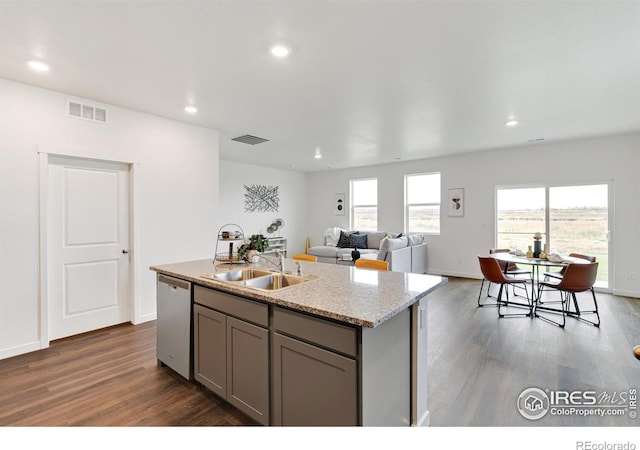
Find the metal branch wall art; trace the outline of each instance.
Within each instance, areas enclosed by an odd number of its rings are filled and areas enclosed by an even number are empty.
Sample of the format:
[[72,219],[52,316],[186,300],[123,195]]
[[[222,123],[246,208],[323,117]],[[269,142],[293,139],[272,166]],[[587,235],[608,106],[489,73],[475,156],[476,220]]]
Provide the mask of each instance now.
[[278,212],[279,202],[279,197],[278,186],[256,185],[244,185],[245,191],[245,212]]

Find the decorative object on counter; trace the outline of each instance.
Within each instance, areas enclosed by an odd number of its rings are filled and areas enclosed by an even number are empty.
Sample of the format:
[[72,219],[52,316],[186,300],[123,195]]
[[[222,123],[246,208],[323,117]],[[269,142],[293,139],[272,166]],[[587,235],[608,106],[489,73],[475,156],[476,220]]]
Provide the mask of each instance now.
[[534,236],[534,249],[533,254],[534,258],[539,258],[540,254],[542,250],[541,247],[541,241],[542,237],[540,232],[536,232]]
[[249,262],[252,262],[253,256],[257,251],[261,253],[269,249],[269,244],[267,239],[264,235],[260,234],[251,235],[248,243],[242,244],[238,250],[238,255],[239,259],[243,259]]
[[245,199],[245,212],[278,212],[279,204],[279,199],[278,186],[256,185],[244,185],[245,193],[244,195]]
[[636,359],[640,360],[640,345],[636,346],[635,346],[633,350],[633,353],[636,358]]
[[[239,225],[233,223],[229,223],[221,226],[217,234],[217,238],[215,254],[215,262],[228,263],[241,263],[243,262],[238,255],[239,246],[244,242],[244,233],[242,229]],[[224,244],[228,243],[228,245],[218,249],[220,242]]]
[[267,233],[271,234],[275,233],[279,229],[283,227],[284,227],[284,223],[283,219],[279,218],[276,218],[270,225],[267,229]]
[[354,249],[351,253],[353,263],[354,262],[360,258],[360,253],[357,248],[358,247],[354,247]]
[[452,189],[449,189],[449,209],[448,207],[449,214],[447,215],[454,217],[460,217],[464,216],[464,188],[456,188]]
[[526,253],[527,258],[533,258],[533,255],[532,246],[528,246],[528,250],[527,255]]

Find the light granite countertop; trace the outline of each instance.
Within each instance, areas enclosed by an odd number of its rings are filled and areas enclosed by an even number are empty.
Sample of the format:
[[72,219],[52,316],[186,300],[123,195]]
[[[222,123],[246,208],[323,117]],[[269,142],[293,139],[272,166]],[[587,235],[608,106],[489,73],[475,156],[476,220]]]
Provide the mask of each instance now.
[[[342,265],[308,262],[302,262],[303,274],[314,279],[307,282],[272,291],[267,291],[204,277],[210,274],[243,268],[271,269],[263,264],[213,264],[210,259],[152,266],[150,269],[159,273],[190,281],[200,285],[226,292],[359,326],[372,328],[379,325],[447,282],[445,277],[429,275],[363,269]],[[286,259],[285,271],[294,272],[296,268],[296,260]]]

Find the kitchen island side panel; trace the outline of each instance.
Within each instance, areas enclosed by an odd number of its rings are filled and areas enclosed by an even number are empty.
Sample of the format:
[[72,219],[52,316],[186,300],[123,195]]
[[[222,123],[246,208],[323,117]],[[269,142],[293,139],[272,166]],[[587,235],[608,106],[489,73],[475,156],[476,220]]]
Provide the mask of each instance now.
[[410,309],[406,309],[375,328],[362,328],[361,364],[362,390],[362,426],[409,426],[411,422],[411,316]]

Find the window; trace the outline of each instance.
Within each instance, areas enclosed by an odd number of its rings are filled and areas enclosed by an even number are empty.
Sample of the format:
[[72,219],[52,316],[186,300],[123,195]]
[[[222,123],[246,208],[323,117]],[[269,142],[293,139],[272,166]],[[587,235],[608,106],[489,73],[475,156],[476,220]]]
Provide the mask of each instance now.
[[440,173],[431,173],[427,174],[414,174],[405,176],[405,232],[417,232],[439,234],[440,230],[440,206],[441,198]]
[[498,248],[520,249],[526,252],[533,243],[533,235],[539,231],[543,237],[542,242],[547,245],[548,251],[566,256],[570,253],[577,253],[593,255],[599,264],[596,286],[607,287],[609,275],[608,249],[609,245],[609,210],[608,206],[609,186],[605,184],[591,185],[525,188],[497,188],[497,235],[496,244]]
[[371,179],[351,180],[350,185],[350,198],[351,210],[350,219],[351,229],[356,230],[374,231],[377,230],[377,179]]
[[529,245],[533,245],[532,238],[536,232],[542,233],[542,242],[546,243],[546,214],[545,187],[540,188],[497,189],[497,248],[519,249],[526,252]]

